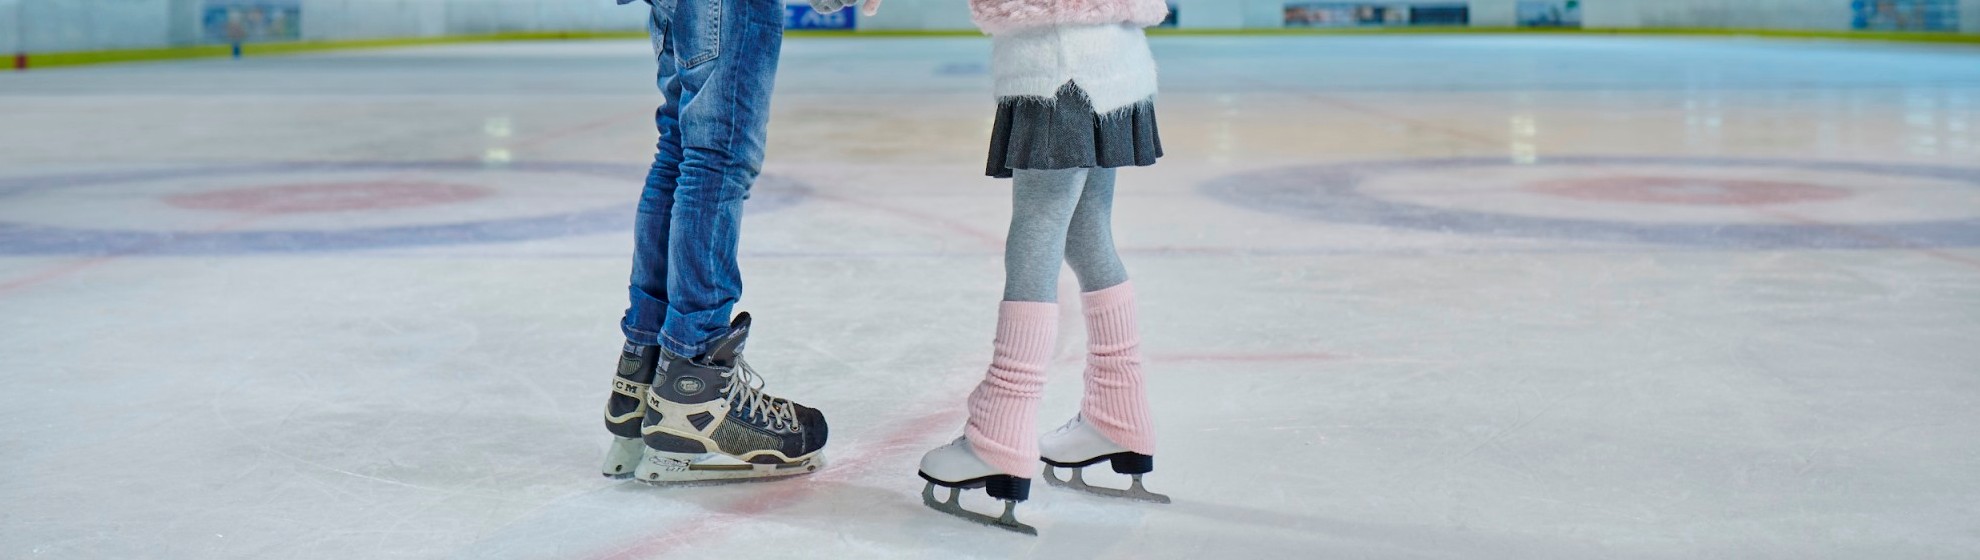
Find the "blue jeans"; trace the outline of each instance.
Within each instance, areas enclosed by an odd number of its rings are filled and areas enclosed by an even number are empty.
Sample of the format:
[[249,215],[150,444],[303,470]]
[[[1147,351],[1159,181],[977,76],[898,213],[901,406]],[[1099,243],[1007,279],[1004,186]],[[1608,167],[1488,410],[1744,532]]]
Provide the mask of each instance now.
[[631,302],[621,325],[625,335],[632,343],[656,345],[680,356],[700,356],[712,340],[727,333],[732,311],[742,291],[737,249],[743,202],[762,168],[771,96],[783,31],[783,0],[653,0],[649,27],[658,64],[658,85],[666,102],[654,113],[659,135],[657,151],[645,184],[635,225],[635,248],[629,292]]

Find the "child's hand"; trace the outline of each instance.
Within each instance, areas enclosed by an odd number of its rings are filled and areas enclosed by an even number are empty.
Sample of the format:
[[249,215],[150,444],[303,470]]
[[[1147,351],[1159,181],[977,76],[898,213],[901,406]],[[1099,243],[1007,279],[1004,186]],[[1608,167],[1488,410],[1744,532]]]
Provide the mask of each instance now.
[[[847,7],[862,4],[862,0],[809,0],[814,10],[822,14],[830,14]],[[862,13],[866,16],[872,16],[876,15],[882,0],[863,0],[864,6]]]

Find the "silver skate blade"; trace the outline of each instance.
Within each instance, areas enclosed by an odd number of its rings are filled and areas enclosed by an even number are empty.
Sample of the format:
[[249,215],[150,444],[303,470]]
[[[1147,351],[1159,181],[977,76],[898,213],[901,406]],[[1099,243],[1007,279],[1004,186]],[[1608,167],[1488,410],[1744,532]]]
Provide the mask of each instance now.
[[936,500],[934,493],[935,485],[926,481],[922,495],[925,505],[937,511],[969,521],[1036,537],[1038,533],[1036,528],[1018,521],[1014,514],[1016,501],[1004,501],[1005,509],[999,518],[963,509],[959,504],[960,489],[949,487],[949,498],[945,501]]
[[1148,491],[1143,484],[1141,475],[1132,475],[1133,479],[1129,489],[1120,489],[1092,486],[1083,479],[1083,469],[1073,467],[1070,481],[1061,479],[1056,475],[1056,468],[1048,465],[1044,469],[1044,477],[1049,485],[1100,496],[1163,504],[1169,504],[1173,502],[1169,496]]
[[790,463],[776,464],[760,464],[744,462],[716,454],[673,454],[648,449],[641,466],[634,472],[634,479],[654,486],[696,486],[774,480],[816,472],[824,466],[825,457],[821,452]]

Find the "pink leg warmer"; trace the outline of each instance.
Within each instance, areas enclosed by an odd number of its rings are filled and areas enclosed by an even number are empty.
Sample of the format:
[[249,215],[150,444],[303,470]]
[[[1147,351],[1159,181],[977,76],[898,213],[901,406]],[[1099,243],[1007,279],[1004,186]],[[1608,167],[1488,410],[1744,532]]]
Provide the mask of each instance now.
[[1154,440],[1152,418],[1146,394],[1139,349],[1140,342],[1136,314],[1135,294],[1131,281],[1116,286],[1083,294],[1082,299],[1088,338],[1087,367],[1084,372],[1084,394],[1080,410],[1085,422],[1116,443],[1136,453],[1154,455]]
[[968,398],[969,417],[965,433],[977,456],[1006,474],[1029,478],[1038,472],[1040,455],[1036,425],[1036,412],[1045,382],[1045,370],[1052,356],[1057,326],[1057,303],[1005,301],[1000,305],[994,357],[984,379]]

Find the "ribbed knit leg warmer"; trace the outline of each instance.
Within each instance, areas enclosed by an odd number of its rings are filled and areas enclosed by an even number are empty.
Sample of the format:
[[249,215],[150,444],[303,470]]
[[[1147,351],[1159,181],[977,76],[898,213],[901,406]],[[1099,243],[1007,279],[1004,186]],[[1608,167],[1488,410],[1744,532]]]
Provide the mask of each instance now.
[[1004,301],[1000,306],[994,357],[984,379],[968,398],[969,417],[965,433],[977,456],[1006,474],[1029,478],[1037,473],[1040,458],[1036,425],[1036,412],[1045,382],[1045,370],[1052,356],[1057,326],[1057,303]]
[[1154,455],[1153,425],[1143,377],[1134,288],[1131,281],[1081,295],[1088,338],[1088,352],[1081,412],[1086,422],[1111,440],[1133,452],[1146,455]]

